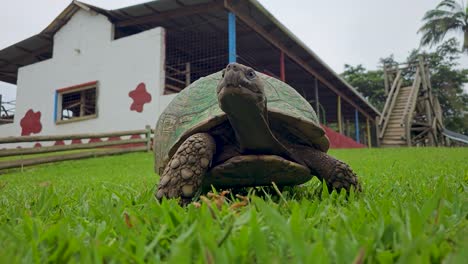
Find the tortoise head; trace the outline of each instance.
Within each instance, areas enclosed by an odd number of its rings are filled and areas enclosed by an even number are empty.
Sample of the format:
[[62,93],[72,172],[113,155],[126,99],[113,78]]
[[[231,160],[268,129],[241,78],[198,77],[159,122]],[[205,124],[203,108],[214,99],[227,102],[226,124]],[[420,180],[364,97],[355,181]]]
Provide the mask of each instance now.
[[220,81],[217,88],[217,93],[219,106],[226,114],[235,133],[238,144],[241,153],[259,153],[263,154],[268,153],[279,155],[285,153],[285,149],[277,140],[274,136],[269,126],[267,110],[267,100],[264,88],[264,81],[256,73],[252,68],[236,63],[232,63],[227,66],[223,72],[223,77]]
[[253,69],[244,65],[236,63],[230,63],[223,71],[222,78],[219,83],[217,89],[218,102],[221,109],[229,115],[242,116],[249,115],[248,111],[257,111],[260,113],[265,113],[266,107],[266,98],[264,90],[264,85],[262,80]]

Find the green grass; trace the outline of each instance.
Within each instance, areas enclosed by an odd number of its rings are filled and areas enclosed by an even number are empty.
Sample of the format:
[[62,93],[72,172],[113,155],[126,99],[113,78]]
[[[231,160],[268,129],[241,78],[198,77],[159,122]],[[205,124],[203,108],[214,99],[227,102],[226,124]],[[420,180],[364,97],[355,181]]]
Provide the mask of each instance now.
[[102,263],[122,262],[129,263],[156,262],[189,263],[349,263],[361,257],[367,263],[466,263],[468,256],[468,149],[414,148],[408,149],[335,150],[330,153],[349,163],[361,178],[364,190],[361,194],[328,193],[322,191],[322,184],[315,179],[304,186],[283,191],[282,196],[265,195],[261,198],[250,193],[250,204],[237,210],[229,209],[230,204],[226,203],[221,210],[210,208],[203,202],[200,209],[192,205],[182,209],[175,201],[156,202],[153,197],[157,177],[153,173],[152,155],[144,153],[99,158],[45,165],[0,175],[0,263],[22,262],[29,263],[59,262]]

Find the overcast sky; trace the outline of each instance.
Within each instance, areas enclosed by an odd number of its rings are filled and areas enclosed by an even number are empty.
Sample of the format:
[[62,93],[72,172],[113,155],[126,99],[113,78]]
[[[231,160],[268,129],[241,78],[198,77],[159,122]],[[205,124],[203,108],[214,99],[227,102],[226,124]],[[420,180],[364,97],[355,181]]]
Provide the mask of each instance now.
[[[357,65],[362,64],[369,69],[375,69],[380,58],[393,54],[397,60],[404,60],[412,49],[418,47],[420,35],[415,34],[421,25],[421,19],[426,11],[435,7],[440,0],[336,0],[332,1],[314,0],[259,0],[273,15],[338,73],[342,72],[345,64]],[[20,0],[10,1],[4,0],[0,5],[2,12],[0,16],[0,50],[15,43],[40,32],[68,5],[71,1],[57,0]],[[150,0],[83,0],[83,2],[98,6],[107,9],[114,9],[145,2]],[[16,93],[15,86],[0,82],[0,92],[6,100],[14,99]],[[464,56],[459,62],[468,69],[468,56]]]

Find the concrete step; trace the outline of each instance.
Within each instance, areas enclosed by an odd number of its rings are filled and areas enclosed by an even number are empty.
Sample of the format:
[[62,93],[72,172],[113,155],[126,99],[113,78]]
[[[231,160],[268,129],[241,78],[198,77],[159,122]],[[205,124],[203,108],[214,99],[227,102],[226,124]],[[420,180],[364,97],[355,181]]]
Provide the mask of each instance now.
[[383,139],[384,137],[384,141],[398,142],[398,144],[403,143],[407,142],[406,141],[400,137],[392,137],[384,136]]
[[399,110],[400,110],[404,111],[406,106],[407,105],[403,106],[399,106],[394,108],[394,111]]
[[387,127],[401,127],[400,124],[400,119],[396,119],[398,120],[389,120],[388,125],[387,123]]
[[386,131],[385,132],[385,133],[390,132],[397,132],[401,133],[399,132],[403,133],[405,132],[405,128],[403,127],[397,126],[393,126],[395,127],[387,127]]
[[395,140],[385,139],[381,141],[381,145],[387,145],[396,146],[394,145],[398,146],[398,145],[402,146],[406,146],[406,141],[402,140]]
[[393,130],[398,129],[404,129],[404,126],[401,126],[399,122],[398,123],[394,123],[390,124],[387,125],[386,129],[395,129]]
[[393,125],[394,127],[395,125],[400,126],[400,120],[394,119],[393,120],[389,120],[387,127],[388,126]]
[[404,135],[399,133],[392,134],[386,133],[385,132],[384,138],[383,136],[384,140],[386,140],[403,141],[404,141]]
[[396,148],[405,147],[407,146],[405,142],[405,144],[383,144],[381,143],[380,147],[385,148]]
[[412,90],[412,86],[408,86],[406,87],[402,87],[401,86],[400,91],[411,91]]
[[392,123],[400,122],[403,116],[404,115],[392,115],[389,120],[389,121],[387,122]]

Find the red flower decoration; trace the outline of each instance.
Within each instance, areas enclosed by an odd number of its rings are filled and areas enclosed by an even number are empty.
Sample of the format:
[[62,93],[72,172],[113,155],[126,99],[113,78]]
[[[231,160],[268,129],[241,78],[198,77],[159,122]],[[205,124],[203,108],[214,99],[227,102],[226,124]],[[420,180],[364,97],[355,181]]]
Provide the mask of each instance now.
[[130,109],[132,111],[142,112],[144,104],[151,102],[152,98],[150,94],[146,91],[146,88],[144,83],[140,83],[135,89],[135,90],[129,92],[129,97],[133,99],[133,103],[131,104]]
[[34,133],[35,134],[39,133],[42,129],[42,125],[40,121],[41,115],[41,111],[35,112],[31,109],[29,109],[21,120],[20,125],[22,129],[21,136],[28,136]]

